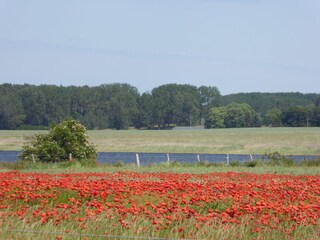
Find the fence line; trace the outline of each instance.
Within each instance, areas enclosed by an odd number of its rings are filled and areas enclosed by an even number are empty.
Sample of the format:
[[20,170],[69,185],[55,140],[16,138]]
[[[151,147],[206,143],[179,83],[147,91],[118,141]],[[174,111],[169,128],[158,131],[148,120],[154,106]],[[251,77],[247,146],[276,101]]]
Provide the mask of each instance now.
[[[138,165],[138,166],[146,164],[161,163],[167,162],[168,163],[172,162],[191,163],[203,162],[222,163],[228,164],[234,161],[243,162],[247,161],[260,160],[264,160],[265,155],[259,154],[217,154],[195,153],[157,153],[135,152],[99,152],[98,155],[98,159],[97,159],[99,163],[111,163],[111,164],[119,162],[126,163],[134,163]],[[0,152],[0,161],[5,162],[14,162],[18,159],[20,152],[16,151]],[[320,159],[320,155],[286,155],[298,162],[305,160],[313,160]],[[53,156],[53,162],[59,162],[58,158],[72,160],[74,155],[70,154],[69,155],[59,156]],[[35,156],[30,156],[30,160],[35,161],[37,157],[41,157],[41,155],[38,156],[34,155]]]

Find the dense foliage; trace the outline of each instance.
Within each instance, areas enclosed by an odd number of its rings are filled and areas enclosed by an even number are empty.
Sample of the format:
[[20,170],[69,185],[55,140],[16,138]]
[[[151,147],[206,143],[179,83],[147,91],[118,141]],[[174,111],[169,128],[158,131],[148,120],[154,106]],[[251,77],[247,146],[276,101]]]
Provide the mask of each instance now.
[[72,86],[68,87],[49,85],[42,85],[38,86],[30,85],[22,85],[2,84],[0,87],[0,129],[16,129],[18,128],[33,129],[29,126],[48,126],[53,122],[60,122],[67,117],[71,117],[78,120],[89,129],[104,129],[108,128],[121,129],[126,129],[130,127],[143,128],[162,128],[172,125],[199,125],[205,111],[208,107],[217,105],[220,98],[220,94],[217,88],[203,86],[199,88],[189,85],[170,84],[161,86],[141,95],[136,88],[126,84],[107,84],[96,87],[78,87]]
[[208,114],[206,125],[207,128],[236,128],[253,127],[257,127],[261,126],[259,118],[257,114],[248,104],[231,103],[227,105],[220,107],[211,108]]
[[[161,129],[176,126],[188,126],[203,125],[206,119],[206,127],[244,127],[264,125],[281,126],[320,126],[320,94],[284,93],[244,93],[222,96],[216,87],[208,86],[195,87],[191,85],[167,84],[155,88],[150,92],[140,94],[136,88],[127,84],[106,84],[94,87],[84,86],[80,87],[72,86],[65,87],[52,85],[44,85],[36,86],[27,84],[23,85],[0,84],[0,129],[42,129],[49,126],[53,122],[59,123],[64,119],[71,117],[78,120],[88,129],[127,129],[131,127],[153,129]],[[221,115],[224,108],[228,108],[226,119],[221,123]],[[248,121],[247,116],[254,117]],[[244,113],[243,110],[251,113]],[[220,112],[216,116],[215,112]]]
[[233,102],[249,104],[257,113],[263,116],[271,109],[276,108],[282,110],[292,106],[299,106],[308,107],[316,105],[320,100],[320,94],[311,93],[309,94],[305,94],[297,92],[285,93],[262,93],[254,92],[252,93],[241,93],[226,95],[221,98],[222,105],[226,105]]
[[70,153],[73,159],[74,158],[78,160],[91,160],[96,158],[96,150],[94,146],[88,143],[85,127],[77,121],[72,119],[68,119],[57,125],[53,125],[51,129],[48,133],[42,134],[37,134],[31,137],[30,141],[24,144],[22,148],[22,152],[20,156],[20,160],[30,160],[44,162],[53,162],[64,161],[70,159]]

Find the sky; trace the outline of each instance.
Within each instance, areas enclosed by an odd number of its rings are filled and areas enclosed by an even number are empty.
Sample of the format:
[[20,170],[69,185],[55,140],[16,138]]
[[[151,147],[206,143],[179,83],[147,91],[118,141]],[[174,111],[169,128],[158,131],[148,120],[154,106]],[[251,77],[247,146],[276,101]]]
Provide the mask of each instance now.
[[25,84],[50,84],[66,86],[98,86],[102,84],[127,83],[137,88],[140,93],[147,92],[158,86],[171,83],[211,86],[217,87],[223,95],[242,92],[287,92],[320,93],[320,0],[89,0],[56,0],[52,1],[40,0],[0,0],[0,83]]

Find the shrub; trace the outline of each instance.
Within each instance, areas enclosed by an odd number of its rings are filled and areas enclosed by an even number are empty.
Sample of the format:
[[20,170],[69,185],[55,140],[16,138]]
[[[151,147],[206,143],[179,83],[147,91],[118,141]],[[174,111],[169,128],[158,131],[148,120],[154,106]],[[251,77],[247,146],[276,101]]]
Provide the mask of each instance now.
[[182,165],[182,163],[178,161],[173,161],[169,163],[169,166],[172,167],[181,167]]
[[118,167],[123,167],[125,164],[123,161],[119,160],[117,161],[113,164],[113,166]]
[[37,134],[31,137],[27,143],[22,146],[22,152],[19,156],[20,160],[33,160],[41,162],[56,162],[65,161],[69,159],[69,154],[72,154],[72,157],[80,161],[86,159],[96,159],[96,155],[97,155],[95,146],[89,144],[87,135],[85,127],[77,121],[73,119],[68,119],[59,124],[60,125],[55,124],[51,126],[49,133],[43,134]]
[[265,155],[265,156],[271,165],[284,166],[291,166],[295,164],[294,159],[291,158],[281,154],[280,153],[276,151]]
[[259,162],[255,160],[251,160],[253,161],[247,161],[245,162],[245,166],[249,167],[253,167],[257,166]]
[[203,167],[208,167],[213,166],[211,165],[213,164],[208,161],[200,161],[196,163],[196,166]]
[[240,162],[238,161],[231,161],[229,164],[230,166],[235,167],[240,166]]

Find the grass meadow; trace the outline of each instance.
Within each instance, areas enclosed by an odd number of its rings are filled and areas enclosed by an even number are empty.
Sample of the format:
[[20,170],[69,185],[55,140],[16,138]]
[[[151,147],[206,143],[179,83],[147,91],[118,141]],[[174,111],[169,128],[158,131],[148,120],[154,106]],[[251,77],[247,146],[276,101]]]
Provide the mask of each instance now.
[[[176,153],[203,153],[232,154],[263,154],[277,151],[282,154],[313,155],[320,155],[320,128],[243,128],[238,129],[223,129],[201,130],[135,130],[96,130],[88,131],[89,138],[97,147],[98,151],[103,152],[153,152]],[[22,131],[0,131],[0,150],[20,150],[25,138],[41,131]]]

